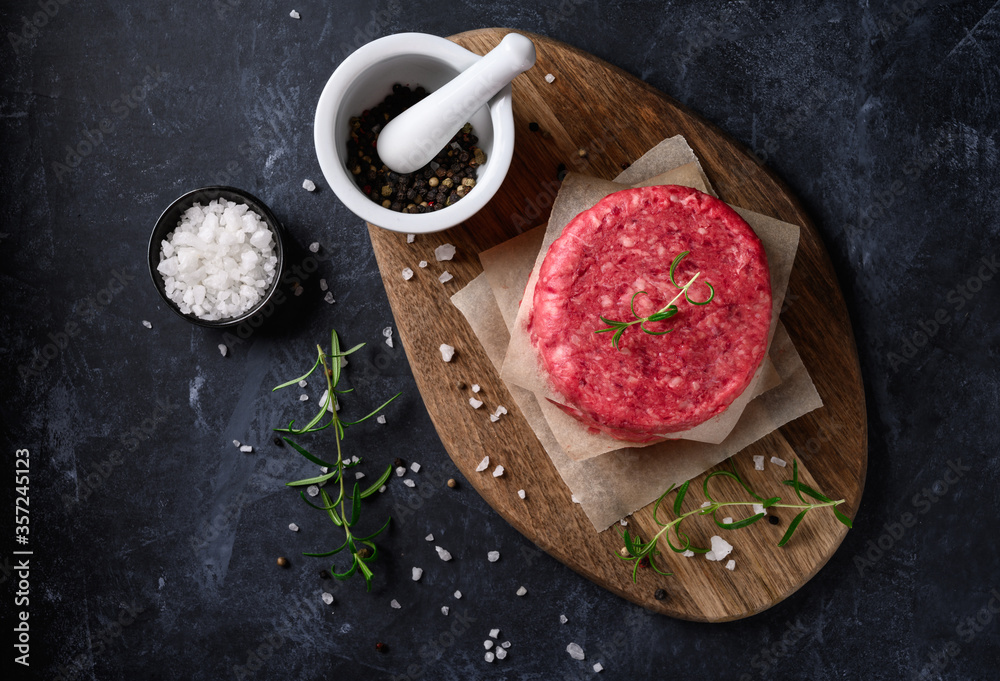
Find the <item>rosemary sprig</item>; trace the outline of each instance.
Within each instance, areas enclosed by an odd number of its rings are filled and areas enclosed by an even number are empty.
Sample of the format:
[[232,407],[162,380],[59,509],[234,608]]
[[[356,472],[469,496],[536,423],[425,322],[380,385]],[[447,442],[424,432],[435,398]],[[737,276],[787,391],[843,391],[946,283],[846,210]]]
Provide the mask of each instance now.
[[[762,519],[766,513],[757,513],[745,519],[724,524],[715,514],[721,509],[732,506],[751,506],[758,504],[764,508],[791,508],[800,510],[778,543],[779,548],[785,546],[808,512],[820,508],[831,508],[839,521],[851,529],[852,521],[836,507],[845,503],[844,499],[834,501],[799,480],[798,476],[797,461],[793,461],[793,478],[782,483],[793,488],[800,504],[782,502],[780,497],[763,498],[752,490],[735,471],[716,471],[707,476],[703,484],[703,493],[709,505],[681,514],[681,507],[691,481],[687,481],[677,487],[672,509],[677,517],[667,522],[658,519],[659,508],[665,497],[676,489],[672,484],[655,502],[653,514],[654,520],[661,528],[650,541],[645,542],[625,530],[623,537],[628,556],[618,555],[622,560],[633,562],[632,579],[636,581],[638,568],[644,559],[660,575],[673,575],[658,568],[652,558],[661,554],[656,549],[659,541],[663,538],[671,550],[678,553],[690,550],[696,553],[706,554],[710,549],[697,547],[692,544],[689,536],[680,529],[682,522],[693,516],[711,515],[716,525],[727,530],[734,530],[746,527]],[[753,499],[745,501],[724,502],[715,500],[709,492],[709,481],[716,476],[731,477],[742,486]],[[819,503],[812,503],[806,500],[805,495],[814,499]],[[678,545],[674,544],[670,536],[671,529]]]
[[706,305],[714,299],[715,291],[711,284],[705,280],[705,285],[709,288],[710,294],[707,300],[699,302],[693,300],[688,296],[688,291],[694,282],[698,279],[700,272],[696,273],[683,287],[677,283],[674,277],[675,269],[681,261],[691,251],[684,251],[675,257],[670,267],[669,278],[671,283],[681,291],[665,306],[658,311],[646,317],[639,317],[634,308],[635,298],[641,294],[649,295],[644,291],[638,291],[633,294],[630,303],[630,309],[635,319],[629,322],[610,320],[600,315],[600,320],[611,326],[594,331],[596,333],[615,332],[612,338],[612,344],[614,348],[620,350],[619,344],[622,335],[627,328],[633,325],[638,324],[641,331],[650,335],[663,335],[670,333],[673,329],[658,332],[649,330],[644,326],[648,322],[656,322],[663,321],[672,317],[678,313],[678,308],[674,303],[683,296],[690,304],[698,306]]
[[[373,573],[369,565],[375,561],[378,554],[374,539],[388,527],[391,517],[375,532],[366,536],[358,536],[352,531],[360,516],[361,501],[375,493],[390,477],[392,470],[391,463],[373,484],[362,490],[356,481],[350,496],[345,496],[344,471],[360,463],[344,459],[341,444],[347,427],[363,422],[379,412],[401,394],[395,395],[365,417],[353,422],[341,421],[336,408],[336,395],[353,391],[337,389],[341,376],[341,359],[357,351],[366,344],[362,343],[341,352],[338,334],[334,329],[331,333],[331,351],[329,355],[317,344],[317,359],[311,369],[304,375],[275,387],[272,392],[296,384],[312,375],[321,365],[327,386],[325,399],[321,401],[318,413],[301,429],[294,429],[294,420],[285,428],[274,428],[276,432],[298,435],[314,433],[334,425],[337,456],[335,462],[327,462],[311,453],[287,436],[281,436],[294,450],[313,463],[329,469],[326,474],[288,483],[292,487],[323,485],[331,481],[338,486],[337,497],[333,499],[324,487],[320,487],[321,505],[313,504],[301,490],[299,494],[308,505],[327,513],[334,525],[343,529],[346,541],[337,548],[323,553],[304,553],[303,556],[326,557],[334,555],[347,548],[352,556],[352,564],[345,572],[337,572],[333,564],[329,570],[336,579],[345,580],[360,570],[366,584],[366,590],[370,591]],[[331,414],[328,422],[321,424],[327,413]],[[350,503],[350,514],[345,508]]]

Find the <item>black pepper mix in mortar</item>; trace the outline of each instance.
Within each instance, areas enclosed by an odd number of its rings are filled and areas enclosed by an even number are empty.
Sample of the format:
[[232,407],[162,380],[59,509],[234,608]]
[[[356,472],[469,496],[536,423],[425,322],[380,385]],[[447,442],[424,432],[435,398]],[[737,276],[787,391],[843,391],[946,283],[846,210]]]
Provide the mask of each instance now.
[[429,94],[424,88],[419,86],[412,90],[407,86],[396,83],[391,92],[380,104],[350,119],[351,137],[347,145],[347,167],[361,191],[373,201],[395,212],[424,213],[439,210],[456,202],[468,193],[476,184],[476,169],[486,161],[486,155],[477,145],[478,139],[468,122],[427,166],[411,173],[401,174],[389,170],[378,157],[376,146],[379,132],[390,120]]

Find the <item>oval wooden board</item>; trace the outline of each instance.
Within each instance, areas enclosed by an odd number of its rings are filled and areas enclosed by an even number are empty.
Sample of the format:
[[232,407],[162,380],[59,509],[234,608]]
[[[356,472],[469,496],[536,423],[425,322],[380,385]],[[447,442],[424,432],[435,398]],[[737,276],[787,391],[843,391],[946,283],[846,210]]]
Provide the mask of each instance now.
[[[863,386],[849,318],[828,254],[800,203],[773,173],[715,127],[652,87],[591,55],[543,36],[528,34],[537,47],[537,64],[513,82],[516,152],[506,180],[494,199],[466,224],[406,244],[405,236],[369,225],[371,241],[413,374],[438,434],[454,463],[481,495],[511,525],[559,561],[612,592],[656,612],[689,620],[720,622],[749,616],[776,604],[807,582],[829,559],[848,531],[827,512],[811,512],[786,548],[775,546],[793,516],[788,510],[779,511],[780,525],[759,522],[728,537],[739,549],[735,572],[701,558],[684,559],[668,551],[662,562],[675,576],[661,576],[648,569],[640,570],[637,584],[631,581],[631,566],[613,555],[623,546],[617,526],[598,534],[570,494],[461,314],[449,299],[482,271],[477,254],[516,235],[526,221],[529,227],[545,221],[555,190],[558,164],[608,180],[662,139],[682,133],[694,150],[719,195],[729,203],[800,225],[803,229],[782,318],[825,404],[752,445],[731,460],[744,470],[753,453],[798,460],[805,480],[830,496],[846,499],[845,512],[853,518],[860,502],[867,465],[867,428]],[[452,36],[451,41],[484,55],[510,30],[483,29]],[[791,471],[768,464],[757,492],[788,497],[781,483]],[[456,278],[443,286],[436,277],[443,268],[432,256],[436,245],[454,243],[459,253],[446,267]],[[650,505],[629,517],[629,529],[648,539],[656,532]],[[475,411],[468,406],[469,391],[456,389],[459,381],[482,384],[487,406]],[[698,519],[689,527],[693,541],[704,546],[716,531],[709,519]],[[502,478],[474,471],[486,454],[507,469]],[[454,362],[444,363],[437,348],[445,341],[459,349]],[[491,423],[486,412],[500,403],[511,411],[497,423]],[[699,477],[685,505],[701,503]],[[417,272],[409,282],[400,277],[405,266]],[[549,135],[529,131],[529,122],[537,122]],[[660,602],[653,597],[660,587],[669,595]],[[416,268],[421,259],[432,263],[426,270]],[[515,492],[525,488],[528,498],[523,502]],[[556,76],[552,85],[543,80],[548,72]]]

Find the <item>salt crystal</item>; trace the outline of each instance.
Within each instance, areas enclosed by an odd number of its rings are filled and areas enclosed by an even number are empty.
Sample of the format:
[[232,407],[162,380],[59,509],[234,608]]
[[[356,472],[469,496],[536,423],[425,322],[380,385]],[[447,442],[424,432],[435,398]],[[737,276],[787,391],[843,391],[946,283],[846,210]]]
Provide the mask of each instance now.
[[289,530],[294,531],[292,532],[297,532],[299,531],[299,527],[294,523],[290,523],[288,526]]
[[441,609],[441,613],[446,616],[449,614],[450,610],[451,609],[447,606],[442,606]]
[[734,570],[736,565],[735,560],[731,559],[726,563],[725,568],[731,571],[733,571]]
[[357,456],[355,455],[350,458],[351,462],[356,464],[359,463],[360,463],[361,459]]
[[711,537],[711,550],[705,554],[707,559],[711,561],[720,561],[729,555],[733,549],[733,546],[717,535]]
[[473,384],[471,388],[472,392],[476,393],[480,392],[481,388],[478,384]]
[[518,495],[522,500],[526,498],[526,493],[524,489],[520,489],[517,493]]
[[244,445],[240,447],[240,451],[246,453],[250,453],[253,451],[253,447],[248,445]]
[[415,482],[412,480],[407,478],[403,480],[403,484],[411,488],[415,488]]
[[497,551],[489,551],[487,555],[489,562],[494,562],[498,561],[500,557],[500,553]]
[[234,446],[238,448],[242,445],[241,444],[239,440],[234,439],[233,442],[232,440]]
[[328,290],[328,285],[326,280],[324,279],[320,279],[319,286],[320,286],[320,290],[324,292]]
[[336,302],[334,298],[333,293],[328,291],[324,297],[324,301],[328,303],[328,304],[332,304]]
[[402,278],[405,280],[409,280],[413,277],[414,273],[412,269],[407,267],[402,270]]
[[712,505],[711,502],[706,501],[702,503],[700,507],[702,508],[706,508]]
[[594,672],[599,673],[603,670],[603,666],[599,663],[594,663],[593,668]]
[[448,272],[449,271],[444,271],[438,278],[441,283],[445,283],[453,279],[453,275]]
[[488,639],[483,642],[484,646],[487,650],[491,649],[494,645],[494,641]]
[[493,652],[486,652],[484,657],[485,661],[491,663],[495,660],[495,656]]
[[507,650],[498,647],[496,650],[496,657],[498,660],[502,660],[506,658],[507,654]]
[[767,511],[762,504],[754,503],[752,506],[754,514],[762,514],[767,515]]
[[544,78],[547,83],[553,83],[555,79],[555,76],[551,73],[547,73]]
[[228,348],[227,346],[223,344],[219,344],[218,347],[220,353],[223,357],[227,356],[228,352]]
[[754,466],[755,470],[762,471],[764,470],[764,455],[753,455]]
[[406,472],[406,468],[402,466],[398,466],[395,470],[397,477],[402,477]]
[[423,573],[423,569],[418,567],[413,567],[411,571],[411,576],[413,581],[419,581]]
[[453,595],[455,599],[460,599],[462,598],[462,594],[461,591],[456,590]]
[[772,463],[781,467],[786,467],[787,463],[786,461],[778,457],[772,456],[770,460]]
[[393,332],[391,326],[386,326],[382,331],[382,335],[387,338],[391,337]]
[[434,538],[433,534],[428,534],[425,538],[426,541],[431,542],[435,539]]
[[[307,191],[311,192],[315,191],[316,187],[315,183],[309,179],[305,179],[302,184],[302,187]],[[299,18],[297,15],[293,18]],[[294,13],[297,14],[297,12]]]
[[443,361],[450,362],[454,356],[455,352],[455,348],[449,345],[445,344],[441,344],[439,348],[442,356]]
[[333,604],[334,600],[333,595],[327,592],[323,592],[321,597],[324,603],[328,605]]
[[489,635],[490,637],[494,639],[498,638],[500,631],[499,629],[491,629]]
[[527,590],[524,586],[520,586],[517,591],[516,594],[518,596],[523,596],[527,594]]
[[365,475],[363,472],[357,471],[359,472],[355,472],[355,476],[356,480],[359,480],[365,477]]
[[303,393],[303,394],[300,395],[299,400],[304,402],[309,400],[309,396],[308,395]]
[[476,469],[477,472],[481,472],[485,470],[489,466],[490,460],[488,454],[478,465]]
[[[290,17],[297,20],[300,19],[300,13],[293,9],[290,13]],[[307,186],[307,189],[312,192],[315,187],[313,185],[313,189],[309,189]],[[307,180],[305,181],[310,183],[311,185],[312,183]]]
[[311,485],[306,489],[308,496],[314,497],[319,494],[319,487],[315,485]]
[[511,643],[508,639],[508,641],[504,641],[501,645],[502,650],[503,649],[509,649],[511,645]]
[[317,242],[313,242],[308,246],[308,250],[313,253],[317,253],[320,249],[320,244]]
[[568,622],[568,618],[563,614],[561,614],[559,618],[560,622],[560,623],[565,624]]
[[424,260],[421,260],[418,264],[419,267],[421,268],[425,268],[428,266],[428,262]]
[[445,261],[452,260],[456,252],[456,247],[448,242],[435,248],[435,257],[437,261]]
[[379,493],[383,493],[385,492],[387,488],[386,485],[382,485],[379,489]]
[[377,423],[382,424],[386,424],[386,417],[383,415],[379,415],[376,419]]
[[571,494],[571,501],[576,504],[582,503],[581,502],[575,494]]
[[406,237],[406,242],[409,243],[413,243],[415,239],[416,234],[407,234]]
[[390,602],[390,606],[394,609],[399,609],[402,607],[396,599],[394,599]]
[[[435,546],[435,550],[442,561],[448,561],[452,560],[452,556],[449,551],[439,546]],[[459,595],[455,597],[460,597]]]
[[685,550],[682,554],[682,556],[690,558],[691,557],[695,556],[694,552],[690,550]]
[[733,521],[732,517],[725,517],[722,522],[724,523],[722,524],[731,524]]
[[150,329],[152,328],[152,324],[148,321],[143,319],[142,324],[145,328]]
[[581,660],[585,659],[585,654],[581,646],[572,642],[567,646],[566,650],[573,659],[577,660]]
[[504,473],[504,468],[502,465],[498,465],[493,472],[493,477],[499,477],[503,475]]
[[307,381],[303,380],[302,380],[298,382],[298,384],[300,388],[304,388],[308,385]]
[[628,525],[628,521],[624,518],[623,518],[619,521],[621,526],[626,526]]
[[470,398],[469,400],[469,404],[475,409],[479,409],[483,404],[483,402],[475,398]]

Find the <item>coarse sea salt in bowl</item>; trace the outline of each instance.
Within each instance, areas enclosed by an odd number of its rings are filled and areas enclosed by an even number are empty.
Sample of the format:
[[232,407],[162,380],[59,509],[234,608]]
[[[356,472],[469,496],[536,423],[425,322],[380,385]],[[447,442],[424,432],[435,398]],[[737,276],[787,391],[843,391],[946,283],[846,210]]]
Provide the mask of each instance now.
[[193,190],[176,199],[161,215],[154,226],[148,249],[149,272],[157,290],[170,309],[191,323],[214,328],[232,328],[250,319],[269,305],[279,289],[285,262],[284,228],[268,207],[257,197],[234,187],[212,186]]
[[444,38],[423,33],[403,33],[383,37],[361,47],[344,60],[328,81],[320,97],[314,121],[314,138],[318,159],[325,178],[340,200],[355,214],[368,222],[393,231],[408,233],[431,233],[447,229],[470,218],[488,203],[502,184],[511,163],[514,147],[514,127],[510,83],[504,87],[469,119],[487,160],[477,171],[476,186],[462,199],[438,211],[413,214],[393,211],[374,202],[359,189],[346,165],[351,118],[374,106],[390,93],[395,83],[424,87],[429,93],[437,90],[474,64],[482,57]]

